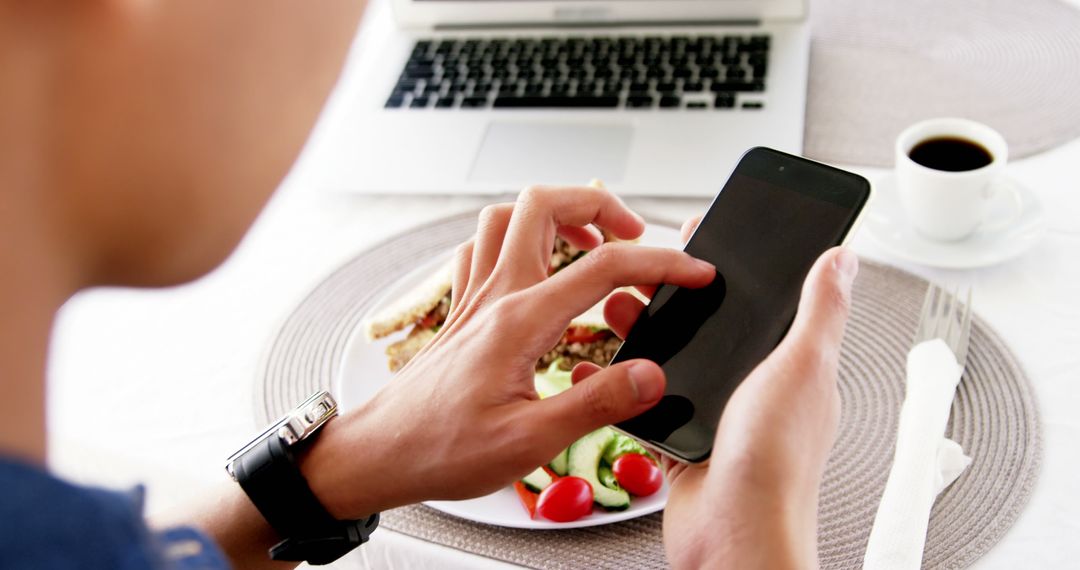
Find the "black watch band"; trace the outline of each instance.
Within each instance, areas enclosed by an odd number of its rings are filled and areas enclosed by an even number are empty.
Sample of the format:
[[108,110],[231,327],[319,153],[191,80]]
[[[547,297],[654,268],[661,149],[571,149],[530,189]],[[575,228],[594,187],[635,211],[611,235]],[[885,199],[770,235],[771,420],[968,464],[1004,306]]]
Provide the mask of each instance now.
[[[326,564],[334,561],[365,542],[378,525],[379,517],[377,513],[360,520],[338,520],[328,513],[311,490],[296,462],[296,451],[306,445],[322,425],[336,414],[336,405],[328,394],[322,393],[326,406],[319,402],[312,404],[318,394],[294,411],[293,419],[306,418],[301,430],[283,430],[284,438],[276,430],[282,423],[277,424],[230,459],[227,469],[272,528],[284,539],[269,550],[271,559],[286,561],[305,561],[314,565]],[[325,413],[324,417],[315,417],[320,413]]]

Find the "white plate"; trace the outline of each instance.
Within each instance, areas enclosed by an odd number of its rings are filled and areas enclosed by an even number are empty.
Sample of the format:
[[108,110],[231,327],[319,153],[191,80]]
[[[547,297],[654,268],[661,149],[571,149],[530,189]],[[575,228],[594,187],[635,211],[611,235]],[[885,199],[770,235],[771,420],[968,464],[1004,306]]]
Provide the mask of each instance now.
[[[568,523],[557,523],[541,519],[531,520],[511,486],[483,497],[462,501],[432,501],[424,504],[448,514],[477,522],[507,527],[534,529],[565,529],[609,524],[650,514],[663,509],[668,495],[666,480],[661,490],[649,497],[633,498],[629,509],[619,512],[605,512],[597,507],[590,516]],[[369,343],[360,326],[350,335],[341,363],[333,382],[341,410],[355,408],[372,397],[380,388],[392,380],[384,350],[391,343],[403,337],[403,333]],[[415,286],[452,255],[452,251],[448,250],[404,276],[392,285],[367,314],[370,315]],[[678,248],[682,247],[678,229],[649,224],[640,242],[645,245]]]
[[[977,229],[971,236],[956,242],[941,242],[924,237],[909,224],[897,194],[895,175],[889,173],[875,183],[875,197],[865,221],[866,233],[881,247],[896,256],[915,263],[944,268],[974,268],[997,264],[1022,254],[1042,239],[1046,231],[1043,208],[1031,189],[1004,175],[998,183],[1008,186],[999,189],[988,214],[988,220],[1003,219],[1015,215],[1014,220],[1005,227],[988,230]],[[1010,190],[1014,190],[1020,204],[1014,204],[1014,193]],[[1017,215],[1012,213],[1018,206],[1021,212]]]

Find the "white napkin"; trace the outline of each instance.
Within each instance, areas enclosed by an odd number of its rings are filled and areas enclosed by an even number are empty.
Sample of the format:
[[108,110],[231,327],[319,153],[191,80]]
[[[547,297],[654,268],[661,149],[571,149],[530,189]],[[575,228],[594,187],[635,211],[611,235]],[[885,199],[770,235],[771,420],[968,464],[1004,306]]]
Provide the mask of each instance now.
[[909,570],[921,567],[930,510],[938,493],[954,481],[971,462],[957,443],[943,437],[956,388],[963,370],[944,341],[936,339],[916,345],[908,355],[905,399],[901,409],[894,461],[871,532],[864,560],[865,569]]

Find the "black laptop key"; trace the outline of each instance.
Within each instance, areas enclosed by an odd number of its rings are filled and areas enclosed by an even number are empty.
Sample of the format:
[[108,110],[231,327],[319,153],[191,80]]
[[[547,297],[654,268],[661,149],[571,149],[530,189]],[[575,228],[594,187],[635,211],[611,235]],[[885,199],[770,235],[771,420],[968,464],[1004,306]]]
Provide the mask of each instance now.
[[763,103],[759,101],[747,101],[742,103],[741,107],[744,109],[751,109],[758,110],[763,108]]
[[753,92],[764,91],[764,82],[760,81],[742,82],[744,81],[725,81],[721,82],[714,82],[710,89],[715,92]]
[[436,100],[435,104],[435,108],[441,109],[452,108],[455,102],[455,96],[450,95],[448,96],[440,97]]
[[724,56],[720,58],[720,62],[724,65],[729,66],[739,65],[741,63],[742,59],[741,55],[737,54],[730,54]]
[[494,100],[494,108],[542,108],[546,107],[565,108],[594,108],[617,107],[619,102],[618,97],[589,96],[567,96],[533,97],[526,96],[520,97],[512,97],[500,96]]
[[410,107],[415,108],[421,108],[426,107],[429,101],[427,97],[423,96],[419,96],[413,98],[410,104]]
[[648,67],[646,74],[647,78],[659,79],[665,77],[666,71],[663,67],[656,65],[652,65]]
[[637,95],[631,95],[627,97],[626,103],[626,107],[631,109],[650,108],[654,102],[654,98],[647,94],[641,94]]
[[656,90],[662,92],[674,92],[676,89],[676,85],[674,81],[659,81],[656,85]]
[[708,105],[704,102],[698,101],[688,102],[686,106],[687,109],[706,109]]
[[464,108],[479,108],[486,107],[488,101],[486,96],[470,96],[462,98],[461,107]]
[[403,105],[404,101],[404,96],[399,94],[394,94],[389,97],[385,105],[385,108],[399,108]]
[[434,66],[436,62],[435,58],[431,57],[421,54],[414,54],[409,60],[407,64],[409,66]]
[[674,108],[679,106],[681,102],[681,98],[676,95],[669,94],[661,96],[659,103],[660,108]]
[[744,79],[747,75],[745,70],[740,67],[729,67],[726,71],[726,78],[730,80],[733,79]]
[[714,104],[715,108],[722,109],[733,108],[735,104],[735,94],[728,92],[721,92],[716,94],[716,96]]
[[404,73],[407,78],[416,79],[424,79],[432,77],[434,74],[434,68],[430,65],[414,65],[410,64],[405,69]]

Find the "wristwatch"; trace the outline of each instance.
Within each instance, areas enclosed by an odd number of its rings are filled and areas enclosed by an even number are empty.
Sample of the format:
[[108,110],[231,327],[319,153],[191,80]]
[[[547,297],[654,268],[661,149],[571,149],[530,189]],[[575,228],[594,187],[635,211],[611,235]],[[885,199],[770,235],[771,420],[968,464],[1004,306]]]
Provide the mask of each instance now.
[[367,541],[379,522],[378,512],[360,520],[336,520],[318,501],[300,471],[296,459],[298,452],[311,442],[321,427],[338,414],[337,404],[329,392],[321,391],[308,398],[227,460],[226,471],[241,487],[272,528],[284,539],[269,550],[270,559],[286,561],[305,561],[313,565],[329,564]]

